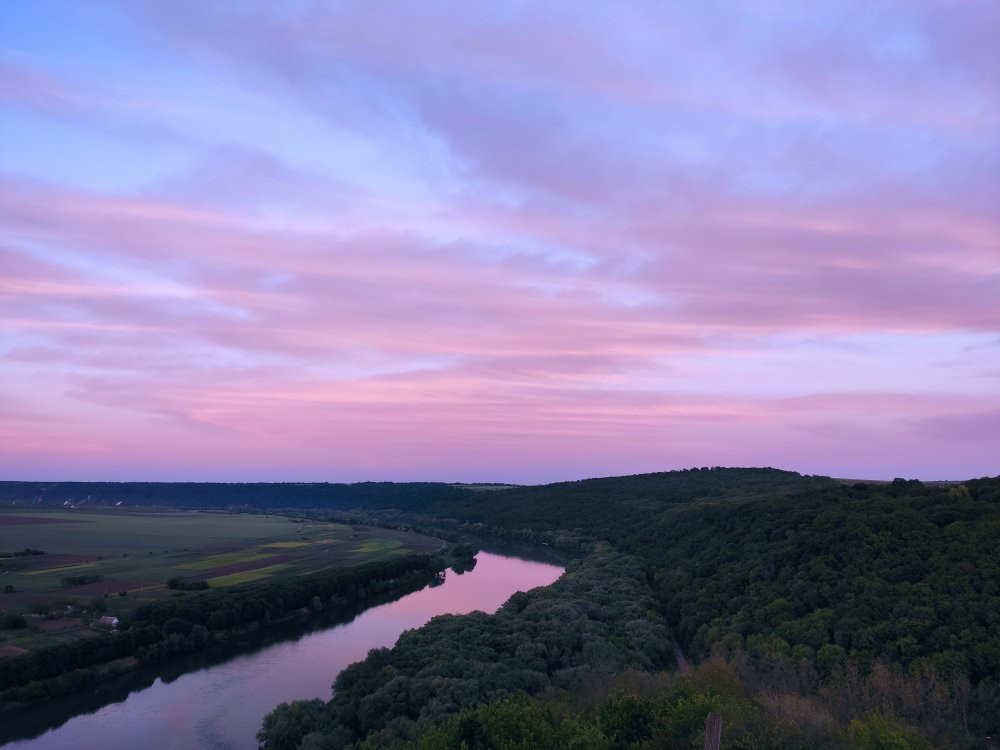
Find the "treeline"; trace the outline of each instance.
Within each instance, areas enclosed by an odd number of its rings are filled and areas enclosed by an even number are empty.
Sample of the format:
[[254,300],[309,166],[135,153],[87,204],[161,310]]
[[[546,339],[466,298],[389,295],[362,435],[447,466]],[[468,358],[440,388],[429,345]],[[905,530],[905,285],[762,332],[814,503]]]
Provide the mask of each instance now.
[[72,691],[99,678],[96,667],[124,657],[135,657],[139,663],[149,663],[176,654],[194,651],[212,642],[223,640],[231,634],[266,626],[273,621],[306,608],[311,611],[341,606],[383,593],[409,590],[424,585],[449,562],[443,558],[424,555],[412,555],[400,559],[317,573],[272,583],[252,583],[144,604],[137,608],[132,619],[116,634],[89,638],[31,650],[24,654],[0,659],[0,704],[12,701],[28,701]]
[[167,579],[167,588],[171,590],[186,591],[194,591],[205,590],[209,588],[208,580],[200,579],[190,579],[176,576]]
[[[611,549],[641,561],[650,590],[642,606],[662,619],[695,661],[713,658],[732,664],[747,698],[759,707],[800,705],[804,713],[780,719],[806,730],[810,716],[829,716],[831,746],[860,745],[870,719],[895,738],[879,747],[917,747],[917,736],[937,747],[974,747],[983,736],[1000,734],[1000,478],[983,478],[949,486],[901,480],[881,484],[848,483],[768,469],[724,469],[714,468],[472,493],[431,507],[424,517],[453,532],[563,542],[568,550],[605,539]],[[275,713],[277,720],[303,710],[335,734],[345,728],[355,740],[374,728],[338,714],[339,690],[329,707],[294,706]],[[353,699],[360,706],[394,679],[392,671],[376,675]],[[456,712],[464,706],[425,684],[432,693],[425,701]],[[277,742],[270,730],[289,723],[283,720],[261,734],[268,748],[296,746]],[[550,686],[539,683],[522,688],[531,694]],[[536,636],[522,630],[526,649]]]
[[[593,520],[587,528],[654,565],[659,608],[693,658],[706,658],[714,651],[746,660],[752,688],[785,691],[795,682],[799,693],[816,695],[831,684],[847,690],[843,675],[853,669],[859,682],[884,668],[911,691],[930,695],[941,683],[970,685],[961,722],[976,736],[1000,733],[1000,478],[972,480],[959,485],[939,486],[901,480],[886,484],[845,484],[766,470],[721,470],[715,469],[627,479],[610,502],[605,481],[512,490],[497,508],[481,507],[475,518],[547,531],[554,513],[565,511],[568,490],[582,516]],[[892,700],[885,708],[932,733],[938,712],[931,702]],[[776,492],[765,491],[772,480]]]
[[[771,469],[705,468],[617,477],[591,479],[482,492],[471,492],[442,500],[430,508],[438,516],[451,517],[468,522],[482,522],[492,527],[529,530],[537,532],[556,532],[576,529],[605,536],[612,531],[616,537],[633,536],[650,520],[658,520],[671,509],[714,500],[724,504],[795,495],[814,488],[837,486],[836,481],[826,477],[806,477],[793,472]],[[653,540],[652,533],[640,538]]]
[[[848,484],[769,470],[716,469],[624,478],[615,492],[613,479],[494,492],[495,504],[466,500],[450,505],[451,513],[502,528],[513,526],[550,534],[559,516],[585,522],[580,530],[602,537],[621,550],[642,556],[656,567],[660,598],[682,641],[706,657],[713,643],[757,636],[806,647],[797,653],[812,656],[827,644],[858,656],[869,666],[877,658],[906,664],[929,656],[941,672],[967,671],[974,680],[1000,675],[1000,479],[975,479],[960,485],[938,486],[903,480],[881,485]],[[844,659],[840,651],[827,649],[822,674]],[[765,491],[771,481],[776,491]]]
[[[599,689],[582,696],[551,691],[532,699],[523,694],[497,700],[462,712],[394,743],[396,750],[451,750],[455,748],[548,748],[552,750],[616,750],[623,748],[658,750],[686,750],[701,746],[707,714],[714,711],[723,717],[723,746],[727,748],[798,750],[821,750],[847,747],[862,750],[932,750],[933,744],[893,715],[874,710],[841,722],[821,703],[786,694],[753,695],[747,692],[737,671],[728,663],[710,660],[687,675],[624,673]],[[381,746],[375,737],[357,747],[372,750]]]
[[410,483],[370,482],[347,484],[323,483],[202,483],[180,482],[169,483],[151,482],[32,482],[0,481],[0,504],[59,506],[66,504],[94,506],[162,507],[212,509],[242,508],[263,509],[325,508],[329,509],[390,508],[421,510],[441,502],[450,502],[472,493],[467,489],[442,483],[414,482]]
[[137,607],[133,616],[134,627],[149,625],[162,629],[169,622],[188,628],[198,624],[214,631],[240,625],[260,623],[266,624],[288,612],[315,605],[314,600],[320,602],[316,609],[364,598],[385,589],[385,585],[409,573],[418,572],[427,580],[446,564],[444,560],[427,555],[411,555],[401,558],[287,578],[272,582],[260,582],[209,590],[205,593],[155,601]]
[[99,582],[104,580],[104,576],[100,574],[86,574],[84,575],[79,575],[63,576],[60,580],[63,587],[84,585]]
[[162,639],[163,635],[155,628],[145,627],[131,629],[114,635],[92,637],[31,650],[21,655],[0,659],[0,705],[10,702],[25,702],[73,691],[98,679],[98,670],[89,668],[132,655],[139,649]]
[[575,690],[598,674],[612,674],[629,667],[659,669],[673,662],[672,640],[662,622],[649,607],[654,603],[644,564],[605,547],[582,561],[570,565],[566,574],[551,586],[515,594],[494,617],[480,612],[459,616],[446,615],[433,618],[426,626],[403,634],[394,648],[374,649],[365,660],[345,668],[336,679],[332,702],[317,701],[283,704],[268,716],[258,738],[270,749],[296,748],[308,735],[310,746],[336,747],[368,737],[377,737],[376,746],[387,746],[414,733],[421,722],[439,721],[464,708],[520,692],[537,693],[549,688]]

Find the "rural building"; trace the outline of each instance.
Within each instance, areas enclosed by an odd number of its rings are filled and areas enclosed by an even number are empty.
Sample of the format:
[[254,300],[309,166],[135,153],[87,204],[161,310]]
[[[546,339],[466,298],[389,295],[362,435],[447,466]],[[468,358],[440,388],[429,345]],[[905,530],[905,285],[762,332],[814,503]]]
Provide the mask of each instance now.
[[109,616],[102,616],[97,624],[103,627],[106,627],[115,630],[117,629],[119,624],[119,620],[117,617]]

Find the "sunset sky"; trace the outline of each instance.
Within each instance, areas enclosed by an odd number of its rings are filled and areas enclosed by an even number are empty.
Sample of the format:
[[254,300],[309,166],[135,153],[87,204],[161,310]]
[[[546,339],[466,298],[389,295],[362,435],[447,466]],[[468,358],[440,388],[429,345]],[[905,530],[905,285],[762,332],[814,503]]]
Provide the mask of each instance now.
[[269,2],[8,0],[0,15],[0,479],[82,479],[355,481],[364,479],[534,482],[701,466],[769,466],[844,477],[954,479],[1000,473],[1000,5],[992,0],[815,2]]

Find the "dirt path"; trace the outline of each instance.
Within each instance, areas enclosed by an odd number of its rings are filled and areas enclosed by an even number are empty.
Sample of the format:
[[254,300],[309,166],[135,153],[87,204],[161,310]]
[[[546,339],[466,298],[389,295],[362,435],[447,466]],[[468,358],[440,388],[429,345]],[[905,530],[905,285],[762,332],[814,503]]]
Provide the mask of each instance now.
[[678,668],[681,674],[688,674],[691,670],[691,665],[679,645],[675,642],[674,646],[675,656]]

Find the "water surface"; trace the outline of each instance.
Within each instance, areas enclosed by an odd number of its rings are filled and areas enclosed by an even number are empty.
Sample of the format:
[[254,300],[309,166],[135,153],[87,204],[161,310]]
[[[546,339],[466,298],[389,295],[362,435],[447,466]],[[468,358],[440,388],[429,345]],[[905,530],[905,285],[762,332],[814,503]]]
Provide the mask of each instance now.
[[[3,750],[51,750],[67,748],[99,748],[103,750],[188,750],[199,747],[208,750],[240,750],[257,748],[255,736],[265,715],[280,702],[314,698],[330,699],[333,679],[346,665],[363,658],[371,648],[393,645],[404,630],[418,627],[434,616],[445,613],[494,612],[512,593],[551,583],[563,572],[560,566],[484,552],[480,552],[474,569],[461,575],[449,570],[442,585],[423,589],[361,613],[354,620],[260,648],[178,676],[168,665],[151,685],[131,692],[122,700],[74,717],[34,738],[5,744]],[[41,712],[54,713],[48,703],[24,711],[17,721],[44,726],[47,718]],[[87,696],[75,696],[76,705],[85,705]],[[64,718],[52,716],[53,723],[62,722]]]

